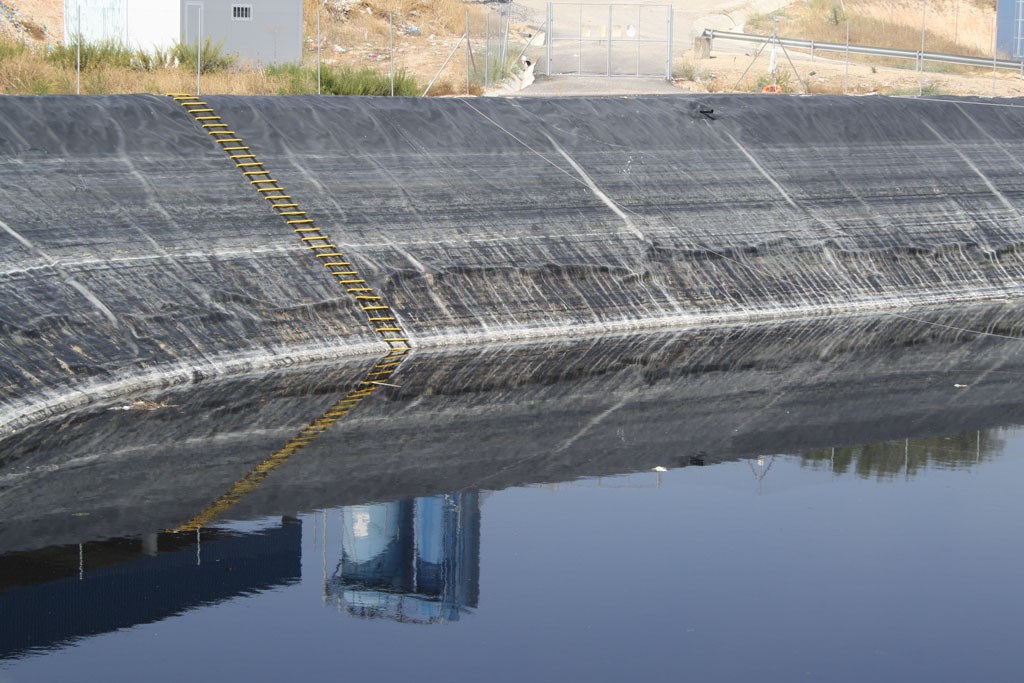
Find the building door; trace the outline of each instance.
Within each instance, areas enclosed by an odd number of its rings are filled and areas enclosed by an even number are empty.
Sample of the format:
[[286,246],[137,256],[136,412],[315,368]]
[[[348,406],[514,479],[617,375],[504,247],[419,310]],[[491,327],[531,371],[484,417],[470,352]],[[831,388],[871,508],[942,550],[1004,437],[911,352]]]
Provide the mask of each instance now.
[[203,41],[203,2],[185,2],[185,14],[183,44],[187,46],[195,46],[200,45]]
[[582,3],[549,2],[547,6],[547,74],[554,75],[645,76],[671,78],[671,64],[673,17],[672,5],[632,4],[619,3],[603,5]]

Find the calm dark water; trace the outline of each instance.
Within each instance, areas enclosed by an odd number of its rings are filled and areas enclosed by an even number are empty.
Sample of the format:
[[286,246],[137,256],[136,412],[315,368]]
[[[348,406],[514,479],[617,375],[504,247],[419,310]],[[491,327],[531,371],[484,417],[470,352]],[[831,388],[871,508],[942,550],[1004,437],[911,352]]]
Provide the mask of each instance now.
[[1022,673],[1018,629],[1024,614],[1024,554],[1020,532],[1024,509],[1024,429],[1009,428],[761,458],[489,492],[466,491],[379,504],[296,512],[295,516],[227,523],[199,531],[54,548],[0,557],[2,633],[0,681],[317,681],[321,680],[652,681],[1017,681]]

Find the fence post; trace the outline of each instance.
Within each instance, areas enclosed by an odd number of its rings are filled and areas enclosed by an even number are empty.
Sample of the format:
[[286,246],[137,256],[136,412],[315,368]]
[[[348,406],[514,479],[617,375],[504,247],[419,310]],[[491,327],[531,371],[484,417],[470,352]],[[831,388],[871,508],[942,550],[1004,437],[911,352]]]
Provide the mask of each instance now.
[[550,76],[552,72],[552,60],[553,56],[552,51],[552,43],[554,38],[554,34],[552,28],[552,19],[553,11],[552,2],[547,2],[547,17],[546,24],[547,28],[546,53],[546,75]]
[[608,44],[606,63],[606,75],[611,76],[612,48],[612,33],[613,11],[613,5],[609,3],[608,10],[608,19],[606,29],[606,36]]
[[579,6],[578,41],[578,69],[577,73],[581,76],[583,71],[582,66],[583,44],[583,6],[581,3]]
[[848,95],[848,84],[849,80],[848,76],[849,68],[849,36],[850,28],[848,20],[846,26],[846,35],[845,58],[844,87],[844,95]]
[[203,6],[200,6],[198,16],[197,49],[197,68],[196,91],[197,97],[200,96],[201,65],[202,59],[203,18]]
[[390,67],[389,66],[390,73],[390,93],[393,98],[394,94],[394,51],[393,28],[393,14],[389,14],[389,47],[390,61],[389,59]]
[[506,23],[504,37],[501,52],[501,58],[500,73],[504,74],[505,63],[506,63],[510,34],[511,12],[510,7],[506,9]]
[[466,43],[466,93],[468,97],[471,93],[471,50],[469,37],[470,35],[470,22],[469,13],[467,10],[466,15],[466,25],[465,29]]
[[76,94],[81,95],[81,43],[82,39],[80,1],[76,5],[77,20],[76,51]]
[[321,17],[321,11],[320,2],[318,2],[317,7],[316,27],[317,45],[317,95],[321,94],[321,27],[320,23]]
[[668,36],[667,55],[666,80],[671,81],[673,76],[673,64],[674,26],[674,5],[668,5]]
[[997,46],[997,20],[996,16],[993,16],[993,29],[992,36],[993,61],[992,92],[994,98],[996,95],[996,78]]
[[923,95],[923,66],[925,45],[926,17],[927,0],[922,0],[922,17],[921,40],[921,44],[919,60],[919,97]]

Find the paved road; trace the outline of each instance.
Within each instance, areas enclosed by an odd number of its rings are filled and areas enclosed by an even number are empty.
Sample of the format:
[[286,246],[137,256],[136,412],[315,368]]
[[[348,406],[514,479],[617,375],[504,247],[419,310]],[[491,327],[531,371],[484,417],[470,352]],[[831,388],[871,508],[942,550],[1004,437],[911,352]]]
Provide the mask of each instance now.
[[602,96],[613,96],[659,94],[680,94],[684,92],[666,80],[655,78],[601,77],[554,76],[556,77],[538,76],[535,82],[525,89],[505,95],[512,97]]

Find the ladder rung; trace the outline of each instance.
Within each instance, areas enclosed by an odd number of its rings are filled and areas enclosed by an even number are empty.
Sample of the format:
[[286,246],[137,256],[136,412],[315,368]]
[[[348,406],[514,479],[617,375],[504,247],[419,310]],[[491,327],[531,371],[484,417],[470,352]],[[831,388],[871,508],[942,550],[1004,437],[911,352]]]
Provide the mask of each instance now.
[[[271,187],[269,188],[257,188],[257,191],[260,192],[283,191],[283,188],[277,187]],[[269,180],[255,180],[251,181],[251,184],[254,184],[270,182],[276,182],[276,180],[271,179]]]
[[[192,114],[211,112],[215,111],[210,108],[202,108],[200,109],[191,109],[187,111]],[[205,104],[207,103],[187,103],[182,106],[188,106]]]
[[[246,162],[244,163],[236,164],[236,167],[240,168],[249,167],[260,167],[264,165],[259,162]],[[243,174],[247,176],[254,175],[268,175],[271,173],[266,170],[262,170],[258,171],[244,171]]]
[[[229,155],[229,159],[255,159],[257,155],[251,154],[241,154],[237,155]],[[247,149],[246,147],[241,149]]]
[[349,285],[350,284],[364,284],[367,282],[362,279],[352,279],[348,280],[339,280],[339,284]]
[[346,291],[347,293],[368,292],[373,292],[373,288],[365,287],[363,288],[347,288]]
[[387,316],[383,317],[369,317],[367,321],[374,322],[385,322],[394,321],[395,319],[394,317]]
[[[236,131],[226,130],[219,130],[215,131],[208,131],[208,135],[237,135]],[[235,139],[217,139],[217,142],[224,142],[243,141],[240,137]]]
[[[268,196],[264,198],[272,201],[282,199],[289,199],[293,198],[289,195],[277,195],[273,196]],[[274,189],[283,190],[283,188],[272,188]]]
[[216,121],[222,118],[218,116],[198,116],[194,118],[198,121]]
[[311,219],[294,219],[286,221],[286,224],[292,225],[293,224],[309,224],[315,222]]
[[239,151],[248,150],[251,148],[247,146],[237,146],[233,147],[224,147],[223,150],[226,151]]
[[310,244],[312,245],[308,245],[308,248],[312,250],[330,248],[335,248],[335,245],[331,244],[321,245],[314,245]]
[[[296,207],[299,205],[295,203],[283,203],[281,204],[271,204],[272,208],[279,209],[283,208]],[[274,199],[274,197],[268,197],[268,199]]]
[[316,257],[319,258],[342,257],[343,255],[344,254],[334,252],[336,253],[329,253],[317,254]]
[[408,342],[410,339],[403,337],[383,337],[383,340],[389,342]]
[[[282,216],[297,215],[306,215],[306,211],[282,211],[278,214]],[[298,206],[293,204],[292,206]]]
[[360,308],[364,311],[383,310],[388,310],[390,306],[382,305],[377,306],[363,306]]
[[322,265],[329,267],[338,267],[349,266],[352,264],[348,262],[329,262]]
[[390,332],[402,332],[402,329],[397,327],[381,327],[376,329],[377,333]]
[[319,228],[313,227],[307,228],[298,228],[294,229],[294,232],[298,233],[315,232],[319,232]]
[[[331,274],[335,276],[341,276],[358,275],[358,271],[332,271]],[[328,266],[331,264],[326,264],[324,265]]]
[[357,300],[377,300],[379,301],[382,297],[375,295],[358,295],[354,297]]
[[305,242],[318,241],[326,240],[330,239],[326,236],[320,235],[321,236],[305,237],[301,237],[301,241]]

